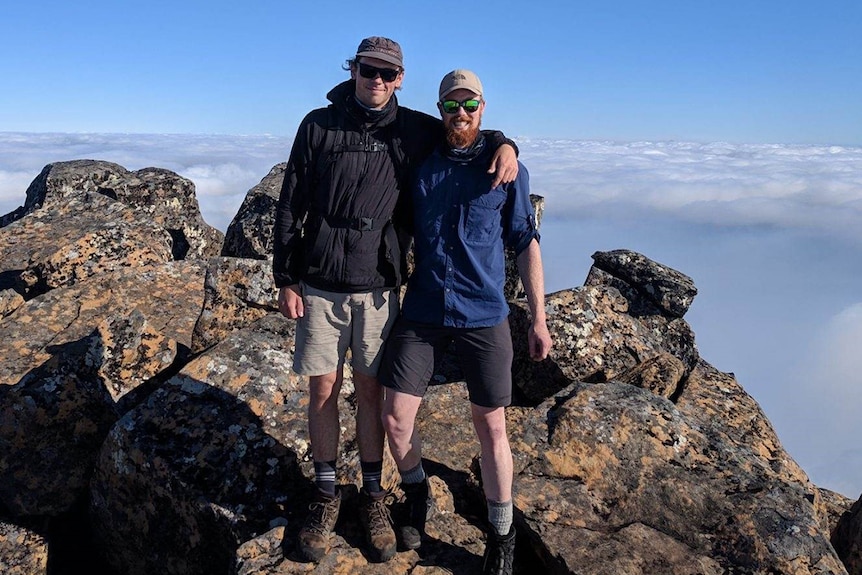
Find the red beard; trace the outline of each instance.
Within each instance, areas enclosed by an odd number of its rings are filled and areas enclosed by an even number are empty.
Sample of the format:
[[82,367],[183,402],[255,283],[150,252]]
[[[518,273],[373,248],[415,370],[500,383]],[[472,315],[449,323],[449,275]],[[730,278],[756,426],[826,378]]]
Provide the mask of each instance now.
[[480,121],[473,120],[468,128],[460,130],[454,130],[448,127],[445,130],[447,144],[453,149],[464,149],[469,147],[473,144],[477,137],[480,129]]

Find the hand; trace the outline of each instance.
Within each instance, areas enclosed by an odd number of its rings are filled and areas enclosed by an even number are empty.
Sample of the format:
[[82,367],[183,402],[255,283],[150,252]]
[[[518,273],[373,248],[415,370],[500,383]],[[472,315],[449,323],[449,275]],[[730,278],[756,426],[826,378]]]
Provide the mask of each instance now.
[[293,285],[281,287],[278,296],[278,303],[279,311],[286,317],[290,319],[296,319],[304,316],[304,306],[298,283]]
[[487,173],[496,175],[491,185],[494,188],[502,184],[509,183],[515,180],[519,172],[517,157],[513,147],[508,144],[503,144],[496,150]]
[[543,361],[548,355],[552,346],[552,341],[545,322],[534,322],[531,326],[528,332],[528,343],[530,356],[533,361]]

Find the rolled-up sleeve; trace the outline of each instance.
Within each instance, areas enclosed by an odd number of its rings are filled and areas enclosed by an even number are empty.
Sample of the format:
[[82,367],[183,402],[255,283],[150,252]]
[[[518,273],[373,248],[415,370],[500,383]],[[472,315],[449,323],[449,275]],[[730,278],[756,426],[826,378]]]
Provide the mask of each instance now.
[[530,197],[529,176],[527,169],[519,162],[519,172],[515,181],[507,185],[508,198],[506,210],[504,214],[504,239],[506,246],[514,251],[517,255],[527,248],[533,239],[540,240],[535,213]]

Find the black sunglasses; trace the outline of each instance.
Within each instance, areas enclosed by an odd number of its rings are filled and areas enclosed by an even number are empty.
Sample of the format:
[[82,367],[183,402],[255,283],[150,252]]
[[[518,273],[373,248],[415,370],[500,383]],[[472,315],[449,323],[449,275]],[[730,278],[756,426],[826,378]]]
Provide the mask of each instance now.
[[460,102],[455,100],[445,100],[439,103],[443,111],[448,114],[453,114],[457,113],[458,109],[462,107],[468,113],[476,112],[479,108],[482,100],[476,98],[472,98]]
[[372,79],[376,77],[379,73],[380,78],[385,82],[392,82],[397,78],[401,70],[388,68],[380,68],[363,63],[358,64],[359,73],[363,78]]

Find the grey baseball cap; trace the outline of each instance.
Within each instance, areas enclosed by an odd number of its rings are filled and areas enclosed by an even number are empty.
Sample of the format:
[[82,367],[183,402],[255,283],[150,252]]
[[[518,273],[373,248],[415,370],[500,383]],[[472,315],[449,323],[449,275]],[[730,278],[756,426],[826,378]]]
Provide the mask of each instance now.
[[356,57],[370,57],[379,59],[397,66],[403,69],[403,59],[401,47],[397,42],[388,38],[376,36],[372,36],[362,40],[357,49]]

